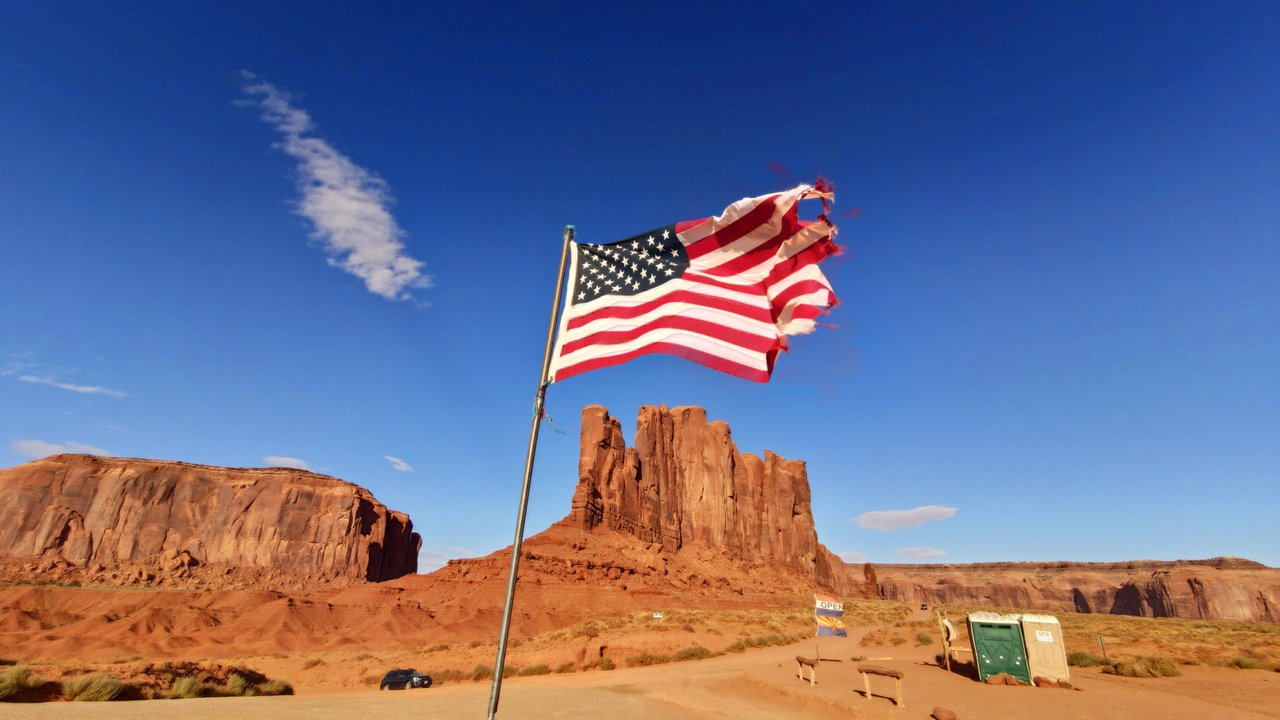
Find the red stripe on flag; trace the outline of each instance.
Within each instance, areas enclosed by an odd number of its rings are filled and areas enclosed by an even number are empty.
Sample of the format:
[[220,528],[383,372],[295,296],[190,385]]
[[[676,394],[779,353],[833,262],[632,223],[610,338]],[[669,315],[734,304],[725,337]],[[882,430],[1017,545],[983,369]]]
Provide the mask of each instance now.
[[751,210],[718,231],[687,246],[686,249],[691,260],[701,257],[733,242],[753,231],[771,220],[778,195],[772,195],[764,199]]
[[660,341],[629,352],[613,356],[592,358],[557,370],[555,378],[556,382],[590,370],[622,364],[642,355],[659,353],[673,355],[740,378],[761,383],[768,382],[773,366],[773,359],[777,351],[773,350],[768,355],[768,367],[767,371],[733,362],[717,356],[674,343]]
[[574,340],[564,343],[561,354],[568,355],[582,348],[594,345],[604,346],[623,344],[639,338],[648,332],[658,329],[682,330],[723,341],[752,352],[761,353],[766,352],[777,344],[776,337],[764,337],[709,321],[676,315],[658,317],[642,325],[621,330],[609,330],[588,334]]
[[832,254],[838,254],[839,249],[831,240],[831,236],[827,235],[811,244],[788,259],[780,261],[771,271],[765,281],[766,285],[773,286],[803,267],[819,262]]
[[675,231],[677,235],[679,235],[710,220],[712,218],[705,218],[697,220],[676,222]]
[[817,291],[825,291],[828,295],[827,305],[834,301],[834,295],[826,284],[815,279],[809,279],[794,283],[771,300],[771,307],[775,316],[781,313],[789,302],[800,296]]
[[758,296],[765,295],[765,283],[759,282],[746,284],[725,282],[698,272],[686,270],[683,276],[684,280],[700,283],[731,291],[741,292]]
[[627,319],[638,317],[658,308],[671,303],[683,302],[724,311],[762,322],[773,323],[773,316],[766,308],[719,297],[707,295],[690,290],[677,290],[662,295],[647,302],[631,306],[605,306],[586,315],[573,318],[568,322],[567,329],[573,330],[595,321],[606,318]]
[[776,235],[760,243],[745,253],[739,254],[716,266],[705,270],[709,274],[719,276],[730,276],[739,274],[773,259],[784,242],[797,234],[813,222],[801,223],[798,219],[797,209],[795,205],[781,217],[781,229]]

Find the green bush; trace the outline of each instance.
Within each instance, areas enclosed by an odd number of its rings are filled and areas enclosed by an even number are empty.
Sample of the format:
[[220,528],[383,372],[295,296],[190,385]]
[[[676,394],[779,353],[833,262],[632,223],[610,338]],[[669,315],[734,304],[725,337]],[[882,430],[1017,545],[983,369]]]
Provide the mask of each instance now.
[[1067,661],[1070,666],[1085,667],[1093,667],[1108,664],[1104,659],[1086,652],[1080,651],[1076,651],[1067,654]]
[[43,680],[34,674],[28,666],[19,665],[10,667],[0,674],[0,700],[4,700],[19,693],[24,690],[37,689],[43,685]]
[[109,701],[122,699],[128,689],[127,685],[110,674],[98,673],[69,680],[62,682],[62,693],[65,699],[76,701]]
[[1239,669],[1263,669],[1263,665],[1259,662],[1253,659],[1241,656],[1238,656],[1231,659],[1228,663],[1229,666]]
[[707,658],[713,655],[711,651],[704,647],[695,645],[678,650],[675,654],[675,661],[684,661]]
[[1181,672],[1172,658],[1160,656],[1148,657],[1139,656],[1135,658],[1116,662],[1103,668],[1103,672],[1124,677],[1147,678],[1180,676]]

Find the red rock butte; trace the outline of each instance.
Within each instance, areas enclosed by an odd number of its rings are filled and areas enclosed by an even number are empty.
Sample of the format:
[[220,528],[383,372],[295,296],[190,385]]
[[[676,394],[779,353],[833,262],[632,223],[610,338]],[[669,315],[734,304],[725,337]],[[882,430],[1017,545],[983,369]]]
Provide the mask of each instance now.
[[56,455],[0,471],[0,559],[65,563],[77,567],[162,563],[175,570],[208,564],[279,571],[296,575],[381,581],[416,572],[420,538],[406,514],[389,510],[366,489],[329,476],[288,468],[236,469],[157,460],[108,458],[85,455]]

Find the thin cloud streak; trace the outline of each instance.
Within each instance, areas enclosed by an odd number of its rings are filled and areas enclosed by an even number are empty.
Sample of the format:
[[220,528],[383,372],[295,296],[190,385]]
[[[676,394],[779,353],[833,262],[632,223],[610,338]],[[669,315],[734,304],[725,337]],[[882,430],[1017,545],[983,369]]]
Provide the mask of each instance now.
[[944,550],[928,547],[911,547],[901,548],[895,551],[895,555],[901,558],[918,560],[923,559],[929,559],[942,557],[947,554]]
[[395,470],[403,472],[412,472],[413,468],[400,458],[388,455],[384,455],[384,457],[392,466]]
[[920,525],[939,520],[950,518],[956,514],[957,508],[944,506],[930,505],[907,510],[869,511],[852,520],[859,528],[879,530],[883,532],[887,532]]
[[97,386],[78,385],[59,381],[53,377],[25,374],[17,376],[16,380],[23,382],[46,385],[82,394],[100,394],[118,398],[129,397],[125,392]]
[[36,459],[59,454],[88,454],[102,456],[111,456],[110,452],[93,446],[73,441],[64,441],[60,444],[37,439],[16,439],[11,444],[11,448],[16,452],[29,458]]
[[856,564],[866,563],[868,559],[866,555],[860,552],[852,551],[838,552],[838,555],[845,563]]
[[277,456],[272,455],[263,457],[263,461],[272,467],[284,467],[309,471],[311,469],[308,462],[302,459],[288,456]]
[[315,127],[307,112],[292,105],[290,96],[252,73],[244,72],[243,93],[263,111],[261,117],[284,137],[277,146],[297,161],[299,198],[294,210],[312,223],[312,237],[319,240],[328,257],[328,263],[360,278],[371,292],[389,300],[412,299],[408,289],[429,287],[431,279],[422,272],[425,263],[408,255],[401,240],[406,234],[398,225],[388,209],[394,201],[386,181],[358,165],[315,134]]

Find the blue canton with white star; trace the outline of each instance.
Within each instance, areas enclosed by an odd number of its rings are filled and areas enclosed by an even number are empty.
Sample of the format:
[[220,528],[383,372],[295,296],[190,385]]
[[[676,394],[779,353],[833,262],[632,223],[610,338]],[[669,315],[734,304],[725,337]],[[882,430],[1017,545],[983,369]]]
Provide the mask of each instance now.
[[677,237],[674,224],[609,244],[578,244],[578,263],[574,273],[571,303],[584,303],[606,295],[629,296],[644,292],[683,274],[690,261],[686,250]]

